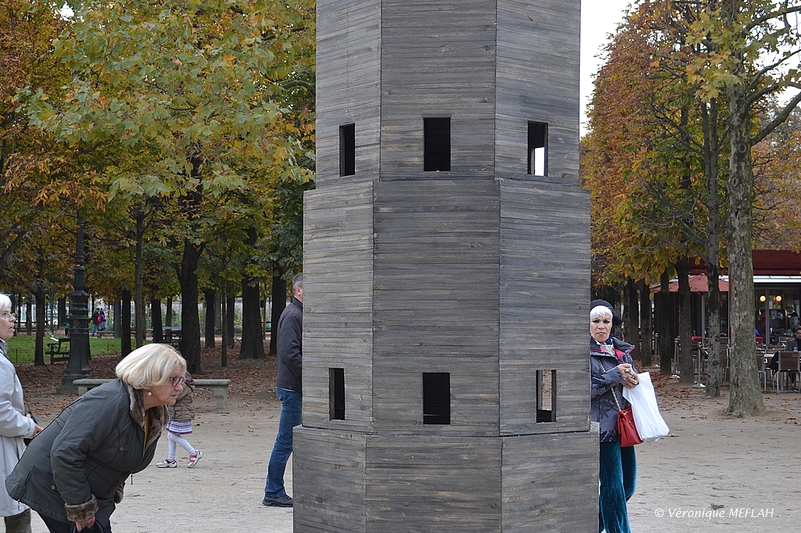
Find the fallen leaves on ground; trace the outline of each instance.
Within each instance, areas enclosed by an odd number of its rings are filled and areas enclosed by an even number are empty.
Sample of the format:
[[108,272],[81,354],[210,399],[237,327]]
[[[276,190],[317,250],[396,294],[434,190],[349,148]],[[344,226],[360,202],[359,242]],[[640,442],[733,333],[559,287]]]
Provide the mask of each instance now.
[[[193,376],[199,378],[231,379],[232,383],[229,387],[229,402],[237,402],[234,405],[252,409],[261,409],[264,403],[275,399],[275,356],[268,356],[262,360],[246,359],[240,361],[238,348],[229,349],[227,366],[221,366],[221,348],[204,348],[201,352],[202,372]],[[38,418],[51,419],[76,398],[77,394],[62,394],[57,390],[62,383],[67,363],[58,363],[50,365],[36,366],[31,363],[17,363],[16,370],[23,387],[27,408]],[[115,378],[115,366],[120,360],[119,355],[99,355],[93,356],[89,364],[92,378]],[[211,390],[198,388],[195,392],[195,397],[210,399],[214,396]]]

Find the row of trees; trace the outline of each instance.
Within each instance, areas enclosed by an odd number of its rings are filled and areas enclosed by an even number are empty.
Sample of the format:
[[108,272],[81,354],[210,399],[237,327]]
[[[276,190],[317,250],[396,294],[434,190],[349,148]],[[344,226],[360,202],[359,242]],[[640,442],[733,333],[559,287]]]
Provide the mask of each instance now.
[[86,219],[87,280],[92,292],[110,300],[135,301],[135,343],[143,343],[145,301],[181,294],[182,351],[192,372],[201,372],[198,302],[204,292],[207,299],[242,294],[244,311],[241,357],[264,357],[259,314],[260,287],[271,285],[279,314],[286,297],[285,279],[302,265],[302,191],[314,185],[314,2],[182,0],[106,2],[70,2],[67,16],[59,1],[0,0],[0,209],[6,222],[0,230],[0,282],[6,291],[31,293],[38,299],[70,292],[77,220]]
[[[589,116],[591,132],[583,139],[582,170],[584,183],[592,189],[594,278],[600,285],[612,285],[624,278],[629,286],[638,280],[644,290],[659,279],[666,300],[668,279],[675,273],[679,280],[681,357],[680,368],[683,381],[693,380],[688,279],[690,257],[704,258],[709,282],[706,341],[713,355],[720,351],[721,299],[718,283],[721,268],[728,268],[730,284],[730,361],[731,389],[728,412],[735,416],[750,416],[764,412],[754,353],[754,303],[752,247],[757,237],[769,246],[798,249],[792,229],[799,227],[799,211],[787,205],[787,199],[798,193],[799,134],[796,107],[801,99],[799,89],[799,1],[748,0],[643,0],[636,2],[607,47],[608,59],[598,74]],[[717,357],[711,356],[707,394],[719,396]],[[661,353],[671,353],[670,339],[664,335]]]
[[[145,300],[182,295],[182,350],[193,372],[200,371],[200,328],[196,309],[202,291],[207,299],[241,292],[244,305],[242,356],[263,357],[258,319],[259,287],[272,281],[274,303],[284,302],[284,279],[301,266],[302,191],[313,185],[314,143],[314,2],[190,0],[68,2],[72,14],[64,16],[60,2],[0,0],[0,208],[6,223],[0,229],[0,281],[6,290],[33,293],[37,299],[70,292],[73,243],[78,219],[86,219],[90,288],[107,299],[134,298],[136,343],[143,342]],[[793,112],[800,99],[797,18],[801,0],[640,0],[610,43],[608,61],[598,75],[590,117],[591,132],[583,141],[582,179],[593,192],[593,260],[595,283],[645,287],[676,272],[680,278],[682,346],[690,346],[687,274],[690,256],[704,257],[710,283],[708,344],[718,353],[720,315],[719,270],[728,267],[731,287],[731,414],[745,416],[763,412],[753,354],[753,286],[751,249],[761,207],[783,206],[786,195],[796,193],[797,134]],[[774,245],[783,244],[774,227],[762,226],[759,235]],[[682,356],[682,378],[690,378],[687,353]],[[798,226],[798,216],[787,209],[788,225]],[[717,395],[714,367],[707,391]]]

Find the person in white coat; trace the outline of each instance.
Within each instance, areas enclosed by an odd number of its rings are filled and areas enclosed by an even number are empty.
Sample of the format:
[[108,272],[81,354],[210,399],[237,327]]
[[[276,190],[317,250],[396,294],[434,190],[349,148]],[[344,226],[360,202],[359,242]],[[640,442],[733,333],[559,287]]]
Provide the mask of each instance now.
[[[15,368],[8,358],[6,341],[13,336],[17,317],[11,312],[11,300],[6,294],[0,294],[0,476],[4,479],[15,467],[24,450],[23,438],[32,438],[42,431],[41,427],[25,413],[22,386],[17,376]],[[6,533],[31,533],[31,518],[30,509],[25,505],[12,499],[8,494],[4,484],[0,484],[0,516],[4,517]]]

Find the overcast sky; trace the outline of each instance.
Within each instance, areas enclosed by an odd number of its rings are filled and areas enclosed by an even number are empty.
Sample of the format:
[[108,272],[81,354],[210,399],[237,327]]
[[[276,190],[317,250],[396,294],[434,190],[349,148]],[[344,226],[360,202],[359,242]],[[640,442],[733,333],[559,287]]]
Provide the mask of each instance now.
[[622,19],[624,10],[630,5],[631,0],[581,0],[581,55],[580,80],[581,131],[584,136],[586,123],[585,112],[592,90],[592,77],[598,70],[600,63],[597,57],[601,48],[607,41],[607,35],[613,32],[618,24]]

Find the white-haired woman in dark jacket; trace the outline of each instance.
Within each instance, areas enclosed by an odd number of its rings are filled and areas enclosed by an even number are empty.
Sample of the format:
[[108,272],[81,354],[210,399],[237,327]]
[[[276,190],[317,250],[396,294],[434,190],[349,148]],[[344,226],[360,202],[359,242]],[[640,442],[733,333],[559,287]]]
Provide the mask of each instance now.
[[143,470],[153,459],[158,438],[168,421],[167,405],[174,405],[184,379],[187,363],[174,348],[165,344],[147,344],[128,354],[116,367],[117,379],[90,390],[62,411],[30,444],[12,473],[6,478],[5,485],[10,495],[34,509],[41,517],[51,533],[66,533],[91,527],[98,523],[106,532],[110,532],[110,516],[121,499],[124,483],[131,474]]
[[591,392],[591,419],[600,424],[600,460],[599,531],[610,533],[630,533],[626,502],[634,494],[636,478],[636,459],[633,447],[621,447],[617,427],[618,411],[629,406],[622,393],[624,387],[634,388],[639,382],[630,353],[635,347],[613,337],[611,332],[615,318],[611,305],[603,300],[591,302],[590,320]]

